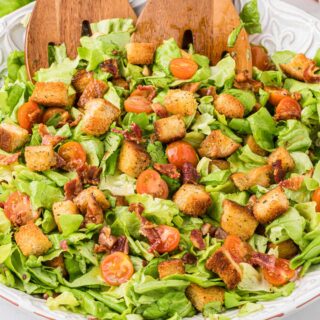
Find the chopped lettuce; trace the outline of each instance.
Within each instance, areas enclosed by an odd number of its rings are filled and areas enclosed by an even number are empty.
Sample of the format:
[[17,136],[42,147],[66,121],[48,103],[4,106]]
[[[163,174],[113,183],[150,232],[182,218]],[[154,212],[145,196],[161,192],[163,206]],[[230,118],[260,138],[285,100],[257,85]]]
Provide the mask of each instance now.
[[211,74],[210,79],[214,81],[215,85],[219,88],[223,87],[230,88],[234,79],[235,75],[235,68],[236,66],[235,61],[232,57],[228,55],[217,63],[217,65],[213,67],[211,67]]

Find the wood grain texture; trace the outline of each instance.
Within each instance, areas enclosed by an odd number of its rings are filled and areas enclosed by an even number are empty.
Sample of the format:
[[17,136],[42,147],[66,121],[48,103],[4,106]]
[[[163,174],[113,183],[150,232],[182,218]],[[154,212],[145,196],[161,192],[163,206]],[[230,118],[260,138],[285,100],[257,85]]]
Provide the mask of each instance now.
[[157,45],[161,44],[163,40],[174,37],[180,47],[183,45],[185,31],[190,30],[192,31],[194,45],[196,52],[209,56],[212,64],[216,64],[224,53],[229,52],[235,58],[238,72],[247,70],[251,75],[252,67],[251,52],[247,34],[244,29],[240,34],[234,48],[227,48],[227,39],[232,30],[239,25],[240,19],[236,10],[230,0],[149,0],[137,21],[136,31],[132,37],[132,42],[150,42]]
[[67,53],[71,58],[75,58],[77,54],[77,47],[79,47],[83,21],[96,22],[104,19],[115,18],[132,18],[135,22],[137,17],[127,0],[37,0],[36,4],[29,22],[26,35],[25,46],[26,65],[28,72],[29,79],[32,79],[36,71],[42,68],[48,67],[48,43],[60,44],[65,43],[67,48]]

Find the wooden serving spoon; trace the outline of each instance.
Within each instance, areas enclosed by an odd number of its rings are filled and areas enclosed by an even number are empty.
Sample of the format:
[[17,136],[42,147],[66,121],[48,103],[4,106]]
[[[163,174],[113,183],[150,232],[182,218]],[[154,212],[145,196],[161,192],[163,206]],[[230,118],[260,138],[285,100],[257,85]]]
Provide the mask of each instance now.
[[232,30],[240,25],[240,18],[235,8],[230,0],[149,0],[138,19],[135,32],[132,37],[132,42],[147,42],[152,43],[158,46],[162,41],[171,37],[175,38],[179,46],[186,49],[189,43],[194,43],[195,51],[209,57],[213,65],[216,64],[227,51],[236,59],[237,72],[246,71],[251,77],[252,69],[252,62],[250,45],[246,31],[242,30],[233,48],[228,48],[227,43],[228,37]]
[[83,30],[92,22],[97,22],[104,19],[117,18],[132,18],[135,22],[137,17],[127,0],[37,0],[36,4],[29,22],[26,34],[25,47],[26,67],[30,81],[38,69],[48,67],[48,45],[52,43],[57,45],[65,43],[69,57],[74,58],[77,56],[77,48],[80,44],[80,39]]

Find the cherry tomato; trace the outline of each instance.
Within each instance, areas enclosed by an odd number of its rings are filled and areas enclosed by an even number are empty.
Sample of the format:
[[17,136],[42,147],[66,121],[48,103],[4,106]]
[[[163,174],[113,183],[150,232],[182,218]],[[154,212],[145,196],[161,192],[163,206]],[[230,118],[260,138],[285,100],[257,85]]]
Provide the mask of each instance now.
[[62,125],[66,123],[70,118],[70,115],[65,109],[61,108],[48,108],[43,115],[42,121],[45,125],[47,122],[47,121],[56,115],[60,115],[60,120],[58,124],[58,125]]
[[223,245],[228,252],[230,253],[233,258],[237,263],[246,262],[248,259],[252,250],[251,246],[245,242],[241,240],[238,236],[230,235],[228,235]]
[[16,191],[10,195],[4,204],[4,212],[7,217],[12,223],[13,225],[18,226],[24,225],[28,222],[36,219],[38,216],[37,212],[33,212],[32,209],[30,200],[29,196],[18,191]]
[[146,98],[142,96],[131,96],[127,98],[124,103],[124,107],[127,112],[140,113],[144,113],[142,112],[148,113],[152,113],[153,111],[151,105],[153,103]]
[[58,152],[59,156],[63,158],[66,162],[66,167],[69,169],[75,169],[79,168],[86,163],[86,153],[80,143],[74,142],[75,141],[71,141],[64,144],[59,148]]
[[319,188],[315,190],[312,196],[312,201],[316,202],[316,211],[319,212],[320,212],[320,188]]
[[166,150],[166,154],[170,163],[175,165],[179,168],[182,168],[183,164],[187,162],[191,163],[194,167],[196,166],[198,162],[198,158],[197,154],[195,150],[189,143],[182,141],[178,141],[172,143],[168,145]]
[[161,239],[161,243],[155,248],[157,252],[162,253],[170,252],[174,250],[178,247],[180,240],[180,234],[178,230],[176,228],[165,225],[159,225],[156,229],[158,234],[159,234]]
[[254,66],[263,71],[267,70],[269,67],[270,63],[269,59],[268,54],[265,48],[261,46],[255,45],[251,45],[252,60],[253,66]]
[[265,87],[264,89],[270,94],[268,102],[269,101],[273,106],[277,106],[280,102],[283,99],[289,96],[289,92],[286,89],[274,87]]
[[118,286],[128,281],[132,276],[134,272],[134,268],[130,258],[127,254],[120,252],[116,252],[105,257],[101,264],[101,269],[102,275],[104,279],[109,285],[114,286]]
[[169,194],[169,190],[168,186],[165,181],[161,178],[160,174],[154,170],[150,169],[147,169],[140,174],[137,180],[136,189],[138,194],[149,194],[156,198],[158,198],[167,199],[167,198]]
[[171,61],[169,68],[174,77],[178,78],[179,79],[186,80],[192,78],[198,69],[198,67],[197,63],[190,59],[184,58],[178,58]]
[[281,286],[285,284],[291,279],[295,276],[295,270],[292,270],[289,265],[291,261],[284,259],[278,258],[276,261],[275,266],[270,268],[264,267],[262,269],[263,275],[266,280],[271,284],[275,286]]
[[29,101],[21,106],[18,110],[17,114],[18,120],[19,125],[30,132],[32,131],[32,128],[35,123],[41,123],[42,111],[38,105],[38,104],[32,101]]
[[275,110],[275,120],[279,120],[300,119],[301,115],[301,108],[299,103],[294,99],[290,97],[285,97],[287,98],[282,99],[276,107]]

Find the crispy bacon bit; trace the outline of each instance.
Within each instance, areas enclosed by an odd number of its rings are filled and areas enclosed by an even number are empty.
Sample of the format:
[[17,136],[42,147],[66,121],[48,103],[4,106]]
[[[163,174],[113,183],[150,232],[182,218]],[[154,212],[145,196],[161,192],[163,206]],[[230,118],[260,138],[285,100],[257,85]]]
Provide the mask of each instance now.
[[89,224],[90,223],[99,224],[103,223],[104,219],[103,210],[93,195],[92,194],[90,198],[89,196],[87,210],[86,212],[84,221],[85,225]]
[[200,96],[212,96],[214,99],[216,95],[216,88],[213,86],[208,86],[210,87],[200,89]]
[[82,184],[78,176],[76,178],[69,181],[64,185],[65,198],[68,200],[73,200],[83,189]]
[[129,254],[129,247],[128,240],[125,236],[121,236],[117,238],[116,243],[112,246],[111,253],[118,252],[122,252],[128,254]]
[[55,160],[56,158],[55,165],[51,168],[55,168],[57,169],[62,168],[66,166],[66,162],[61,156],[60,157],[58,153],[53,154],[55,155]]
[[200,86],[200,82],[197,82],[193,83],[188,83],[184,84],[181,88],[181,90],[186,91],[193,93],[197,92]]
[[234,83],[234,87],[243,90],[251,90],[256,93],[260,90],[259,89],[263,87],[263,84],[259,81],[253,80],[249,75],[248,71],[247,70],[245,71],[239,72],[236,76]]
[[127,141],[130,141],[135,142],[139,144],[144,142],[143,136],[142,135],[142,131],[140,127],[135,123],[132,123],[130,127],[130,130],[126,129],[127,130],[120,130],[116,128],[113,128],[112,131],[113,132],[120,134],[122,134]]
[[0,208],[2,208],[3,210],[5,203],[6,202],[0,202]]
[[284,169],[282,168],[282,164],[280,159],[279,159],[272,163],[272,164],[274,179],[276,183],[280,183],[284,178],[286,173]]
[[102,71],[110,73],[114,78],[119,78],[120,76],[119,70],[118,63],[117,59],[110,59],[106,60],[100,64],[100,67]]
[[98,185],[100,181],[100,177],[102,170],[103,169],[96,166],[92,166],[85,164],[78,168],[77,171],[78,175],[82,183],[85,184]]
[[0,165],[9,165],[18,161],[18,159],[21,154],[21,152],[19,152],[17,153],[8,155],[0,154]]
[[152,103],[151,106],[152,109],[156,114],[158,116],[161,118],[165,118],[169,115],[167,110],[164,106],[159,103]]
[[313,83],[320,83],[320,74],[317,74],[317,73],[320,69],[316,64],[314,61],[310,61],[310,63],[306,68],[304,71],[303,75],[306,82]]
[[94,252],[99,253],[109,253],[111,249],[114,245],[116,243],[117,239],[115,236],[111,235],[111,231],[110,227],[104,226],[101,230],[99,234],[98,243],[98,245],[95,245],[94,250]]
[[208,233],[211,237],[215,237],[215,234],[217,230],[217,228],[216,228],[210,224],[208,223],[206,223],[202,225],[201,230],[203,236],[207,235]]
[[140,217],[143,212],[145,208],[144,208],[143,204],[139,203],[131,203],[129,206],[129,211],[132,212],[133,212],[138,215],[139,215]]
[[151,101],[155,98],[156,94],[156,89],[154,86],[150,85],[142,86],[144,85],[138,85],[137,89],[132,92],[130,96],[142,96]]
[[53,147],[66,138],[64,137],[51,135],[46,125],[45,125],[41,123],[39,126],[38,131],[40,135],[42,138],[42,145],[53,146]]
[[197,259],[195,255],[194,257],[194,255],[190,253],[186,253],[182,258],[183,263],[188,264],[195,264],[197,263]]
[[301,174],[300,176],[295,176],[285,180],[282,181],[278,184],[282,187],[291,190],[296,191],[300,189],[304,180],[304,178]]
[[128,203],[124,196],[114,196],[116,199],[116,206],[128,206]]
[[180,178],[180,174],[176,166],[172,164],[165,164],[155,163],[154,165],[154,169],[161,173],[173,179],[178,179]]
[[121,87],[125,89],[125,90],[129,90],[129,84],[126,80],[122,78],[117,78],[119,79],[114,79],[112,82],[114,85],[115,86]]
[[250,263],[256,266],[258,266],[269,269],[275,267],[276,259],[276,257],[275,256],[262,253],[258,252],[253,252],[250,259]]
[[78,114],[80,115],[75,119],[69,123],[69,126],[72,127],[76,127],[80,122],[83,116],[82,114]]
[[60,245],[60,247],[63,251],[67,251],[69,248],[67,242],[67,240],[62,240],[59,245]]
[[202,233],[201,230],[192,230],[190,235],[190,239],[194,247],[200,250],[204,250],[206,247],[205,243],[202,237]]
[[198,181],[200,177],[196,169],[191,163],[187,162],[185,163],[184,163],[181,169],[182,173],[182,180],[184,184],[196,184]]
[[219,227],[219,228],[216,229],[214,236],[216,238],[222,240],[226,239],[228,235],[223,229]]

